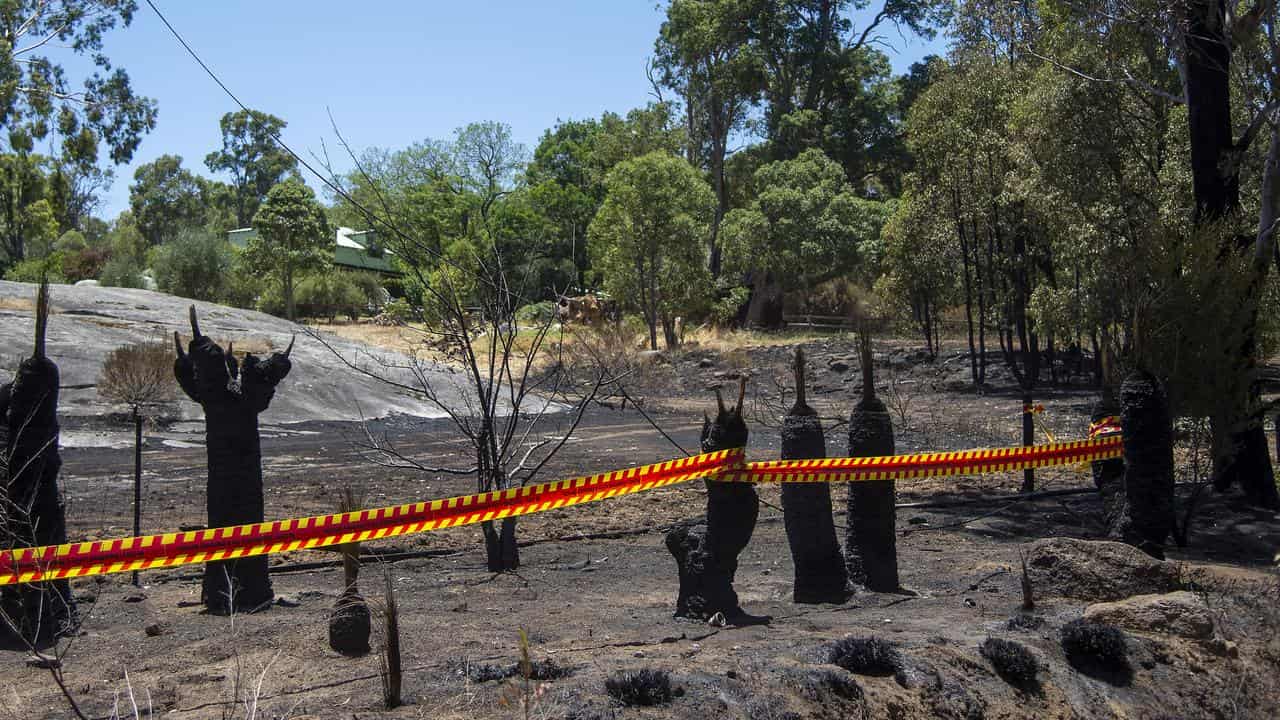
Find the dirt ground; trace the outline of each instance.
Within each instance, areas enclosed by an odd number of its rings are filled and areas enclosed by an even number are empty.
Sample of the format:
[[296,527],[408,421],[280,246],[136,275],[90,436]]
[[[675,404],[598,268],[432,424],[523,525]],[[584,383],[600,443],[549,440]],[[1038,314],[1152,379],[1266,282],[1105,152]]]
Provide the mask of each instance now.
[[[278,603],[265,612],[228,618],[203,614],[199,605],[199,566],[144,573],[140,590],[124,574],[78,581],[73,585],[85,623],[64,657],[67,686],[90,717],[134,717],[130,691],[142,717],[203,718],[423,718],[526,717],[519,680],[478,681],[475,668],[516,663],[523,628],[534,660],[551,658],[568,676],[530,683],[528,717],[541,718],[967,718],[1271,718],[1280,706],[1280,518],[1242,506],[1233,495],[1207,497],[1197,515],[1190,548],[1171,548],[1170,557],[1214,613],[1216,641],[1194,641],[1155,632],[1127,634],[1134,677],[1121,685],[1077,672],[1066,661],[1057,635],[1088,603],[1046,596],[1037,603],[1038,628],[1010,629],[1021,602],[1019,551],[1039,537],[1100,538],[1100,503],[1091,492],[1022,502],[996,498],[1018,491],[1021,473],[899,483],[898,550],[905,595],[858,594],[842,605],[800,606],[790,602],[792,569],[775,486],[763,488],[761,518],[735,583],[748,611],[774,616],[770,626],[733,629],[673,620],[676,566],[663,546],[663,529],[703,514],[704,494],[698,482],[525,518],[519,524],[522,566],[518,574],[494,576],[484,570],[479,527],[459,528],[367,545],[360,589],[378,612],[389,577],[400,609],[405,706],[382,709],[378,652],[351,659],[328,649],[327,619],[343,580],[331,553],[301,552],[272,557]],[[959,449],[1017,443],[1021,402],[999,367],[981,396],[966,386],[968,362],[956,345],[929,364],[909,344],[889,343],[877,349],[881,393],[894,411],[899,452]],[[265,427],[263,445],[269,518],[334,512],[341,486],[355,487],[372,507],[472,492],[466,479],[378,467],[362,456],[357,423],[310,423]],[[732,349],[708,343],[638,369],[629,393],[682,447],[695,451],[702,411],[714,408],[713,387],[736,387],[738,375],[750,373],[750,458],[776,458],[791,348],[784,342]],[[200,525],[204,519],[204,452],[198,426],[153,428],[145,454],[144,533]],[[65,449],[63,475],[72,538],[89,539],[130,534],[132,450],[117,448]],[[681,453],[634,408],[615,399],[592,411],[541,480],[659,461]],[[807,339],[812,400],[829,419],[828,453],[847,450],[840,419],[852,405],[860,375],[850,338]],[[0,695],[0,718],[63,718],[72,715],[47,671],[27,666],[25,652],[6,651],[9,686]],[[896,676],[854,676],[824,663],[822,647],[847,635],[880,637],[896,643],[905,661]],[[464,452],[443,421],[395,417],[372,425],[422,460],[446,462]],[[677,690],[671,703],[651,708],[618,707],[605,693],[604,681],[617,671],[667,669]],[[1062,439],[1083,437],[1093,396],[1082,378],[1041,393],[1045,429]],[[977,650],[987,637],[1013,638],[1031,649],[1041,666],[1039,686],[1020,690],[1002,680]],[[1039,489],[1087,488],[1092,480],[1074,468],[1038,472]],[[67,430],[94,433],[107,421],[82,420]],[[844,488],[834,487],[838,524],[843,525]],[[944,507],[911,505],[971,501]]]

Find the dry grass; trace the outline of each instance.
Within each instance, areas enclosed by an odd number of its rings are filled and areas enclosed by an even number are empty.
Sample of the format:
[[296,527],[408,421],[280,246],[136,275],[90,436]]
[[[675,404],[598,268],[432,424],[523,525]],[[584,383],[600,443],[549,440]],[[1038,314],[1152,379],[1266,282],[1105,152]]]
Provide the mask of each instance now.
[[319,332],[328,332],[343,338],[379,348],[411,355],[415,353],[422,354],[426,349],[423,342],[430,336],[421,331],[420,326],[412,324],[408,327],[382,326],[367,322],[348,322],[342,321],[321,324],[311,321],[306,324]]
[[[0,298],[0,310],[8,310],[34,312],[35,302],[34,298],[16,297],[10,297],[6,298]],[[51,308],[51,313],[57,314],[56,308]]]

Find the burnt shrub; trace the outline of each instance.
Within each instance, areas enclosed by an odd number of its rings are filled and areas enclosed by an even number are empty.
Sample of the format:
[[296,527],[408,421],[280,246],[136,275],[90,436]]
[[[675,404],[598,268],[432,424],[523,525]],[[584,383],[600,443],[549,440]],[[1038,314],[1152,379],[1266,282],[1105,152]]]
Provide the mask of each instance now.
[[664,670],[646,668],[632,671],[621,671],[606,680],[605,685],[608,695],[617,702],[625,706],[651,706],[669,703],[673,696],[669,673]]
[[1118,684],[1127,684],[1131,678],[1132,670],[1128,660],[1128,647],[1124,634],[1117,628],[1108,624],[1077,619],[1064,626],[1061,632],[1061,644],[1070,665],[1083,673]]
[[894,674],[901,664],[901,657],[893,643],[877,637],[847,637],[836,642],[830,647],[829,662],[856,674],[876,676],[885,676]]
[[863,696],[863,690],[852,677],[845,673],[826,667],[818,667],[799,672],[791,672],[785,678],[786,684],[793,689],[802,697],[812,702],[822,702],[831,697],[847,700],[860,700]]
[[1029,687],[1035,684],[1038,671],[1038,662],[1032,653],[1024,646],[1016,642],[998,638],[987,638],[980,646],[980,654],[991,662],[998,675],[1010,684],[1019,687]]
[[1020,614],[1010,617],[1007,622],[1007,628],[1012,631],[1031,631],[1040,629],[1044,623],[1043,618],[1037,615],[1025,613]]
[[[472,682],[486,682],[524,676],[520,662],[509,665],[498,665],[487,663],[471,663],[461,660],[454,660],[447,665],[454,674],[463,675]],[[572,674],[572,668],[560,664],[550,657],[529,662],[528,679],[542,681],[562,679]]]

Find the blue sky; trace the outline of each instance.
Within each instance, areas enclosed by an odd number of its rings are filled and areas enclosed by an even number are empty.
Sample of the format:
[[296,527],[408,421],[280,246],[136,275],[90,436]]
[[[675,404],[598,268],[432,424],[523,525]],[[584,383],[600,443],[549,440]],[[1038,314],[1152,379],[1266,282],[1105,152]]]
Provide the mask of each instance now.
[[[448,138],[454,129],[474,120],[497,120],[511,124],[515,138],[533,148],[543,131],[560,119],[596,117],[606,110],[622,112],[651,100],[644,68],[663,16],[653,0],[418,0],[373,0],[356,4],[326,0],[155,0],[168,19],[244,103],[288,120],[284,140],[305,157],[326,145],[336,166],[346,167],[327,118],[329,110],[356,151],[369,146],[402,147],[424,138]],[[158,100],[158,125],[142,142],[131,164],[116,168],[116,179],[97,214],[109,219],[127,207],[134,168],[163,154],[182,155],[186,168],[208,175],[202,159],[220,145],[219,117],[236,108],[175,41],[143,2],[131,27],[109,35],[106,53],[130,74],[136,92]],[[901,37],[891,28],[884,33],[896,71],[931,52],[941,52],[942,43]]]

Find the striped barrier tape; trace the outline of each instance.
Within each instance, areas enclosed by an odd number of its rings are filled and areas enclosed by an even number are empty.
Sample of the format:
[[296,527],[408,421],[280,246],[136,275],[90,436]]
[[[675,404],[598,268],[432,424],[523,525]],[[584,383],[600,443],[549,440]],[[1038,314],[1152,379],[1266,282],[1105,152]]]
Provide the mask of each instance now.
[[1091,424],[1088,433],[1088,438],[1092,439],[1102,437],[1113,435],[1117,435],[1121,433],[1121,424],[1120,417],[1112,415],[1103,417]]
[[1090,440],[1023,447],[880,457],[756,462],[745,465],[743,449],[714,452],[656,464],[511,489],[360,511],[194,531],[15,549],[0,554],[0,586],[178,566],[387,538],[530,514],[635,493],[705,477],[735,482],[843,482],[938,477],[999,472],[1110,459],[1121,455],[1120,437],[1110,436]]

